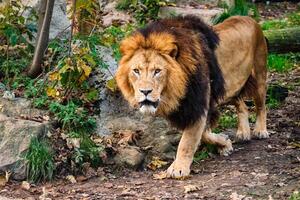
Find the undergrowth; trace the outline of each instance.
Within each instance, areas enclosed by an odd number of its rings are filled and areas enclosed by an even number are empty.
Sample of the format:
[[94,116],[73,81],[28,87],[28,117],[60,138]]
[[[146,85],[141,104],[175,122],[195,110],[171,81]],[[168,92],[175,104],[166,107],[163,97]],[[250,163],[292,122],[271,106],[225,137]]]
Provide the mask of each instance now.
[[259,14],[254,4],[252,3],[250,3],[245,0],[235,0],[233,6],[229,7],[225,2],[223,5],[220,5],[224,8],[224,12],[218,15],[212,19],[212,23],[215,24],[221,23],[222,22],[226,19],[232,16],[240,15],[243,16],[250,16],[255,19],[258,20],[259,18]]
[[289,14],[285,17],[281,19],[271,20],[264,21],[261,25],[262,29],[265,30],[271,30],[282,29],[287,28],[300,26],[300,11],[296,11],[298,12],[291,13]]
[[52,180],[55,168],[54,159],[54,154],[49,144],[44,140],[35,137],[31,139],[30,145],[28,150],[24,156],[24,159],[27,165],[27,169],[26,173],[27,175],[27,179],[31,182],[37,182],[49,180]]

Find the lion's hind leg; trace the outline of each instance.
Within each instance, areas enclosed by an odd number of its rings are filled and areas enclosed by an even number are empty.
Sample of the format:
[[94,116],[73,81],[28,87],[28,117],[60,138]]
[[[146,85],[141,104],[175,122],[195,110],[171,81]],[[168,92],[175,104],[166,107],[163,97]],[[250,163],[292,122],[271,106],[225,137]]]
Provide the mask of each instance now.
[[239,99],[234,102],[237,111],[238,121],[238,128],[236,134],[236,136],[237,140],[242,141],[247,141],[251,139],[249,121],[248,117],[249,117],[247,105],[245,103],[243,99]]
[[211,132],[211,128],[210,130],[209,128],[205,130],[202,137],[202,141],[205,143],[214,144],[218,146],[218,150],[220,154],[221,155],[228,156],[233,150],[231,141],[228,137],[227,135],[223,134],[216,134]]

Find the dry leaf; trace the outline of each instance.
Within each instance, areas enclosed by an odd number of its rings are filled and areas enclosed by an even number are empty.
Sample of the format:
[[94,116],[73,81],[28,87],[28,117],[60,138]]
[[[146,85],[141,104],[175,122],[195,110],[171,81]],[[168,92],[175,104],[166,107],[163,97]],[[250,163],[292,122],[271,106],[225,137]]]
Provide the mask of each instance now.
[[163,171],[157,174],[153,174],[153,179],[155,180],[159,180],[166,179],[167,178],[167,174],[166,171]]
[[137,141],[138,135],[137,133],[130,130],[125,130],[121,132],[119,132],[121,138],[118,142],[118,145],[127,145],[132,143],[136,143]]
[[188,185],[184,186],[184,193],[188,193],[193,192],[199,190],[199,187],[194,185]]
[[78,183],[77,182],[74,176],[72,175],[68,175],[66,178],[67,180],[74,184],[74,183]]
[[108,80],[106,84],[106,86],[110,91],[115,92],[117,91],[117,84],[114,78],[109,80]]
[[3,186],[5,186],[9,180],[11,173],[10,171],[5,171],[5,175],[0,176],[0,187]]
[[244,195],[240,195],[235,192],[234,192],[230,195],[230,199],[233,200],[242,200],[245,196]]
[[168,162],[160,160],[159,157],[155,157],[155,155],[152,159],[152,160],[147,166],[149,169],[154,170],[158,169],[168,164]]
[[25,190],[29,190],[31,186],[29,185],[31,184],[26,181],[22,181],[21,188]]

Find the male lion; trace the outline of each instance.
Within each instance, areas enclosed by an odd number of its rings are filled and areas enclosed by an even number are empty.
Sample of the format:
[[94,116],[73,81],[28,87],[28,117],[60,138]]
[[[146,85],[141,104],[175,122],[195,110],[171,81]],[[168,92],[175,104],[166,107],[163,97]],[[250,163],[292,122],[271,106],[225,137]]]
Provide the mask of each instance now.
[[217,118],[216,106],[225,103],[234,103],[238,113],[238,126],[236,137],[241,140],[249,140],[251,136],[248,118],[248,111],[243,99],[247,97],[253,97],[256,106],[257,118],[253,136],[266,139],[269,135],[266,128],[266,110],[265,106],[267,69],[266,68],[267,47],[265,39],[259,25],[251,18],[238,16],[229,18],[222,23],[213,27],[208,26],[195,16],[186,16],[160,20],[152,23],[146,27],[137,31],[122,41],[120,49],[122,56],[116,75],[117,84],[126,100],[134,107],[138,108],[143,113],[148,113],[163,116],[183,132],[178,148],[176,158],[167,171],[168,177],[179,178],[189,175],[194,154],[201,140],[204,142],[218,145],[221,154],[226,155],[232,151],[231,141],[225,135],[212,133],[211,130]]

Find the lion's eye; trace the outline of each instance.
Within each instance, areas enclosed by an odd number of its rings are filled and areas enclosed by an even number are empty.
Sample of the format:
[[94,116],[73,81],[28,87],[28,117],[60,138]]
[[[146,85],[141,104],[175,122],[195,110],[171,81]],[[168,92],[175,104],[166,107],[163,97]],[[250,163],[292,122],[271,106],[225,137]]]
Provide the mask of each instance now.
[[139,74],[139,72],[140,74],[139,69],[133,69],[134,73]]
[[161,71],[161,69],[155,69],[154,74],[155,75],[159,74]]

